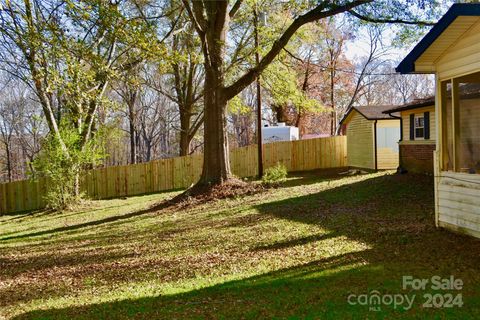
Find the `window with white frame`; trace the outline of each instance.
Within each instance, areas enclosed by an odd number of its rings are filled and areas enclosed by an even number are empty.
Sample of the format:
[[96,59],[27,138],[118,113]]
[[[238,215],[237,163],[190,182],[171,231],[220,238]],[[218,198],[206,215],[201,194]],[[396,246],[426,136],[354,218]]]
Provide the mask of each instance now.
[[415,115],[415,139],[422,139],[424,138],[425,128],[424,118],[423,114],[421,115]]

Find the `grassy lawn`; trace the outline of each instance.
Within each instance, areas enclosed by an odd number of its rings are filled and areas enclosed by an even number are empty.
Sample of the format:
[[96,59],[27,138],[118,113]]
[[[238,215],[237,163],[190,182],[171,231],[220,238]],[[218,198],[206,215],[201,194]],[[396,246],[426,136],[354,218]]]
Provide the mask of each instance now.
[[[480,319],[480,241],[434,228],[433,181],[429,177],[380,173],[349,177],[324,177],[316,172],[290,178],[284,187],[247,197],[219,201],[179,211],[165,210],[156,212],[147,208],[154,203],[177,194],[169,193],[95,202],[89,207],[74,213],[0,216],[0,318],[31,319],[94,319],[102,318],[171,319],[232,319],[285,318],[332,319],[397,318]],[[423,308],[424,293],[459,293],[455,291],[443,291],[402,289],[402,275],[416,278],[447,277],[452,275],[463,280],[462,298],[464,307],[442,308]],[[363,304],[350,305],[346,300],[353,295],[368,294],[372,289],[382,294],[404,294],[415,297],[412,309],[382,305],[374,310]]]

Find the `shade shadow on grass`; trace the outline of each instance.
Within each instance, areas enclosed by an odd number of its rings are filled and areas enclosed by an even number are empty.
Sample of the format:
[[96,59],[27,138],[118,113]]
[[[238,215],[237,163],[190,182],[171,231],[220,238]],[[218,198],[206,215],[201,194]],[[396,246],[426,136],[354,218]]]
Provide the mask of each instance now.
[[159,204],[154,205],[148,208],[142,210],[136,211],[121,215],[111,216],[103,219],[90,221],[88,222],[62,227],[41,231],[30,233],[4,237],[0,239],[0,241],[3,241],[15,239],[29,238],[33,237],[42,236],[59,233],[61,232],[72,231],[88,227],[96,226],[109,223],[128,219],[155,212],[171,207],[171,203],[168,201],[164,201]]
[[474,310],[480,306],[479,300],[471,296],[465,296],[464,300],[468,308],[445,309],[422,309],[422,299],[416,299],[412,310],[406,310],[401,306],[397,308],[387,305],[374,312],[370,311],[368,305],[348,304],[348,297],[353,294],[358,296],[378,289],[385,293],[392,292],[412,295],[412,292],[401,290],[401,277],[404,273],[398,270],[392,273],[389,265],[381,266],[364,263],[368,251],[337,256],[315,261],[305,265],[296,266],[241,280],[228,282],[179,294],[154,296],[56,309],[31,311],[14,318],[18,320],[23,319],[270,319],[275,318],[288,319],[349,319],[353,318],[388,319],[396,318],[401,319],[476,319],[478,315]]
[[349,169],[345,167],[346,168],[335,168],[306,171],[289,173],[288,175],[289,179],[282,184],[282,187],[289,187],[302,186],[300,185],[306,186],[317,183],[321,181],[332,181],[341,179],[345,177],[344,175],[341,175],[341,173],[345,172]]
[[316,261],[305,265],[289,268],[242,280],[229,282],[180,294],[142,298],[95,304],[85,306],[57,309],[32,311],[19,316],[13,319],[176,319],[256,319],[295,316],[314,316],[320,314],[328,315],[332,318],[344,315],[349,312],[353,311],[346,301],[348,294],[352,292],[361,290],[361,286],[347,288],[335,286],[339,282],[355,279],[362,283],[364,278],[371,278],[377,271],[366,268],[348,269],[355,260],[355,256],[346,255]]
[[[3,234],[0,241],[5,241],[15,239],[20,239],[36,237],[49,235],[62,232],[71,231],[113,222],[120,221],[136,217],[164,209],[170,207],[171,203],[167,200],[143,210],[121,215],[113,216],[103,219],[91,221],[79,224],[34,232],[22,234],[17,234],[19,231]],[[337,180],[343,178],[337,174],[346,168],[333,168],[331,169],[327,169],[315,170],[297,173],[293,173],[289,176],[294,177],[284,184],[284,187],[290,187],[318,183],[319,179],[332,180]],[[16,216],[3,222],[7,222],[18,219],[27,218],[34,216],[52,215],[52,211],[46,210],[37,210],[39,211],[27,212],[20,212],[11,215]],[[110,206],[106,208],[102,208],[102,210],[111,208]],[[69,216],[63,214],[62,218]],[[72,213],[71,215],[76,214],[80,214],[78,213]],[[99,209],[93,208],[94,211]]]
[[[25,211],[10,213],[1,213],[0,218],[2,218],[1,222],[9,222],[18,220],[34,216],[40,216],[53,213],[51,212],[53,211],[46,209],[42,209],[38,210],[35,210]],[[2,219],[6,217],[9,217],[9,219]]]
[[[2,276],[14,277],[21,274],[26,271],[30,272],[34,272],[42,270],[47,270],[51,268],[60,268],[65,267],[86,265],[95,263],[98,264],[114,261],[135,256],[135,253],[109,252],[105,252],[90,254],[85,253],[84,255],[72,254],[68,255],[64,254],[61,259],[57,259],[57,254],[53,252],[49,255],[35,256],[28,259],[20,264],[16,261],[12,261],[8,258],[0,258],[0,266],[2,266]],[[16,265],[17,267],[13,269],[12,265]]]
[[[431,178],[422,176],[413,176],[387,175],[329,189],[313,194],[288,198],[283,200],[263,203],[256,206],[257,210],[263,214],[283,219],[304,223],[318,225],[342,235],[378,246],[384,245],[383,237],[401,236],[403,234],[408,235],[412,232],[434,228],[433,193],[433,182]],[[408,200],[404,197],[408,196]]]
[[[20,316],[15,319],[194,319],[203,318],[212,319],[307,318],[337,319],[348,318],[451,318],[474,319],[479,317],[480,295],[478,265],[480,265],[480,242],[474,239],[435,229],[433,223],[433,182],[429,177],[392,175],[374,178],[302,196],[267,202],[254,206],[259,213],[252,219],[234,219],[233,225],[247,227],[264,216],[319,226],[327,232],[249,248],[254,252],[277,251],[330,239],[345,237],[347,246],[350,240],[367,244],[369,249],[355,252],[341,253],[304,264],[240,280],[227,282],[184,293],[160,296],[151,296],[56,309],[31,311]],[[452,275],[463,280],[465,288],[462,292],[466,305],[460,309],[423,309],[419,302],[412,311],[395,310],[389,306],[374,314],[368,310],[368,306],[348,305],[347,298],[350,293],[360,294],[375,290],[392,293],[402,293],[401,278],[405,275],[426,278],[436,275],[448,277]]]
[[330,231],[330,233],[321,234],[317,234],[305,237],[297,238],[285,241],[278,242],[271,244],[258,246],[253,249],[253,251],[277,250],[280,250],[288,248],[307,244],[313,242],[321,241],[333,238],[338,235]]
[[[121,208],[121,205],[111,205],[113,206],[100,207],[84,208],[80,211],[64,212],[59,211],[47,210],[34,211],[22,216],[8,220],[1,221],[4,223],[9,223],[13,220],[28,219],[36,219],[42,216],[42,222],[51,221],[68,218],[74,216],[79,216],[85,214],[87,214],[91,216],[95,215],[98,211],[102,211],[109,210],[116,208]],[[0,234],[1,237],[0,240],[6,240],[10,239],[19,238],[29,237],[29,234],[37,234],[41,232],[49,232],[48,230],[42,231],[38,231],[34,233],[28,233],[28,231],[36,229],[37,226],[32,225],[28,228],[20,230],[16,230],[9,232]],[[16,224],[20,224],[25,221],[15,221]],[[25,233],[20,235],[19,233]]]

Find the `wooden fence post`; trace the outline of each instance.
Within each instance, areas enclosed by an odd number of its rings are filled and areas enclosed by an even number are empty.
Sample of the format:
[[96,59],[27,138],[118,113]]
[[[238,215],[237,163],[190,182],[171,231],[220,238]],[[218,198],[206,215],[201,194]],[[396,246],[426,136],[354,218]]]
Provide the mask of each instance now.
[[[202,171],[203,155],[197,154],[183,157],[156,160],[146,163],[95,169],[85,173],[81,180],[81,189],[89,198],[96,199],[129,196],[188,187],[199,179]],[[264,167],[267,168],[280,163],[284,164],[290,172],[325,168],[340,167],[346,166],[347,140],[345,136],[294,141],[278,142],[263,145],[264,151]],[[20,211],[42,209],[45,205],[44,197],[47,193],[48,182],[45,178],[37,181],[17,181],[9,183],[0,184],[0,214]],[[257,145],[243,147],[230,150],[230,157],[232,172],[240,178],[257,176]]]

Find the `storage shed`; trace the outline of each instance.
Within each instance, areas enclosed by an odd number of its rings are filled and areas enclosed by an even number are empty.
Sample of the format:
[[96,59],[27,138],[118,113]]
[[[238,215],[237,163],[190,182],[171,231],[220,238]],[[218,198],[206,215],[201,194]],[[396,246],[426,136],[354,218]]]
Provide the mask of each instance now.
[[347,158],[348,166],[352,167],[376,170],[381,169],[397,169],[399,162],[399,153],[398,142],[400,138],[400,120],[397,113],[391,115],[383,113],[386,110],[392,108],[392,106],[359,106],[350,108],[340,122],[341,130],[347,137]]
[[435,218],[437,226],[478,237],[480,237],[480,4],[455,4],[448,11],[397,67],[397,71],[403,73],[434,73],[436,77],[436,97],[435,101],[437,146],[434,155],[435,195]]
[[401,136],[399,144],[399,166],[403,169],[409,172],[433,174],[433,153],[436,147],[435,101],[434,97],[424,99],[417,99],[409,103],[384,111],[384,113],[389,114],[400,113],[401,121]]

